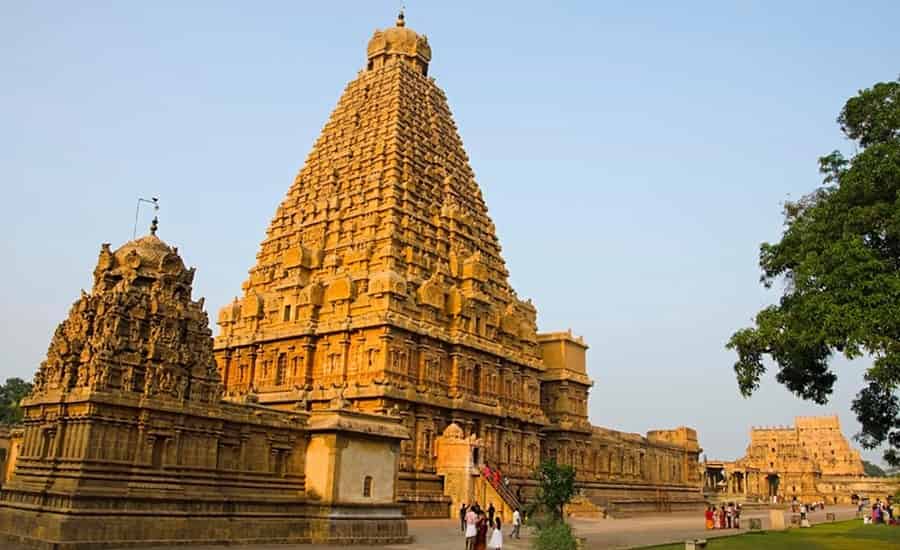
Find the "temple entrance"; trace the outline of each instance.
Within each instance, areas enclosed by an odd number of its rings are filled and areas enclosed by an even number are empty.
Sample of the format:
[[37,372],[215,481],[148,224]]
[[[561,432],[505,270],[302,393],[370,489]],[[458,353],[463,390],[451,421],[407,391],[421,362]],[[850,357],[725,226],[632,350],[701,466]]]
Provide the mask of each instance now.
[[708,465],[705,469],[704,492],[711,493],[725,492],[727,485],[724,467]]
[[773,497],[777,496],[778,492],[779,482],[780,482],[778,474],[771,474],[766,477],[768,492],[768,496]]
[[732,474],[730,492],[734,494],[743,494],[745,491],[745,485],[744,474],[741,472],[736,472]]

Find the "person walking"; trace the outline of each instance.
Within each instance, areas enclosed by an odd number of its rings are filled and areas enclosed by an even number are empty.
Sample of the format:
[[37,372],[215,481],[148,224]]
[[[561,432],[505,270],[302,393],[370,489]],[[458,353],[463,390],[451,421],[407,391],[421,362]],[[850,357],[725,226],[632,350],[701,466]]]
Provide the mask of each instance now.
[[487,510],[487,514],[489,525],[493,525],[494,521],[495,509],[493,505],[493,503],[490,503],[488,508]]
[[495,523],[494,528],[491,534],[490,540],[488,544],[488,549],[502,550],[503,540],[501,520],[499,514],[495,519]]
[[714,529],[714,514],[713,507],[707,505],[705,512],[705,526],[708,531]]
[[478,504],[474,504],[469,507],[465,517],[466,527],[465,531],[466,543],[466,550],[474,550],[475,546],[475,541],[477,533],[477,529],[476,525],[477,521],[476,509]]
[[464,533],[466,529],[466,515],[468,507],[466,503],[462,501],[459,511],[459,515],[461,531]]
[[510,534],[510,538],[514,537],[517,539],[521,538],[519,533],[521,524],[521,516],[520,512],[518,508],[516,508],[513,513],[512,518],[512,530]]

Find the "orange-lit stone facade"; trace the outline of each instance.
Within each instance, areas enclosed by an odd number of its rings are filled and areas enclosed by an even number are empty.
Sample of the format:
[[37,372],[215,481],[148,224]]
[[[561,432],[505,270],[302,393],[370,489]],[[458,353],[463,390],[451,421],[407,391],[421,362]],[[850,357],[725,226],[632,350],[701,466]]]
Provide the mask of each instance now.
[[445,95],[427,73],[432,52],[426,38],[406,27],[401,17],[395,27],[376,32],[368,46],[366,68],[350,82],[270,224],[240,296],[219,311],[215,357],[229,400],[251,395],[262,404],[288,409],[316,410],[339,396],[365,412],[398,411],[412,438],[401,445],[399,498],[412,516],[447,516],[450,501],[437,471],[436,440],[452,422],[479,441],[480,460],[498,468],[529,491],[528,478],[542,456],[577,465],[582,484],[614,482],[616,494],[632,487],[649,491],[638,500],[667,491],[699,494],[696,434],[687,429],[642,437],[591,427],[587,415],[589,381],[584,358],[586,344],[568,333],[537,335],[535,307],[512,290],[496,233],[451,115]]

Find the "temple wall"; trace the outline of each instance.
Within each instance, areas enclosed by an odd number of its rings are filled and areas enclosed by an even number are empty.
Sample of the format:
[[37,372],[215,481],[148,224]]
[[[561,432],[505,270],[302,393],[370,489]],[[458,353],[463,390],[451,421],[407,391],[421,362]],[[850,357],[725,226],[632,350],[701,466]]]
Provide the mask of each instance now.
[[900,492],[900,479],[888,477],[842,476],[823,476],[818,482],[816,486],[818,492],[827,503],[854,504],[854,496],[861,498],[869,498],[873,504],[878,498],[884,503],[889,496],[893,496]]
[[[343,443],[326,447],[326,453],[339,452],[342,459],[337,468],[324,468],[324,475],[338,489],[326,508],[307,498],[305,483],[307,464],[306,413],[290,413],[253,405],[222,403],[202,406],[121,396],[88,395],[26,400],[22,453],[0,499],[0,536],[38,546],[48,539],[64,549],[140,544],[239,542],[396,542],[406,540],[406,523],[394,501],[396,451],[389,442],[339,433]],[[363,496],[365,477],[372,477],[370,497]],[[90,509],[91,516],[83,519],[77,513]],[[39,505],[43,513],[35,517],[31,510]]]
[[[394,502],[395,496],[395,489],[394,485],[396,454],[391,448],[378,441],[358,441],[349,442],[345,448],[341,450],[341,473],[339,481],[338,497],[342,502],[355,503],[368,503],[389,504]],[[370,480],[368,496],[365,493],[366,480]]]
[[27,402],[23,430],[23,441],[13,477],[4,489],[7,494],[17,494],[19,501],[41,499],[41,492],[33,492],[30,487],[45,486],[52,490],[68,491],[78,487],[67,499],[72,502],[95,491],[107,494],[110,502],[142,494],[148,496],[169,492],[173,483],[179,487],[178,498],[211,498],[265,495],[274,499],[301,499],[304,494],[304,465],[306,440],[303,430],[304,417],[255,407],[226,404],[196,406],[116,396],[85,395],[31,400]]

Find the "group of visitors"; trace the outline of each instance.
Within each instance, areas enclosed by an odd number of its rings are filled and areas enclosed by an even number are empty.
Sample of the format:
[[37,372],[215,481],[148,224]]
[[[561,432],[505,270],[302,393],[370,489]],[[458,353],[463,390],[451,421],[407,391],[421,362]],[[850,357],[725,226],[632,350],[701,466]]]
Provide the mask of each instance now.
[[824,510],[825,506],[825,502],[819,501],[813,502],[809,504],[802,503],[795,497],[793,497],[791,505],[791,511],[794,513],[799,513],[804,516],[809,512],[820,510]]
[[736,504],[730,501],[727,505],[722,505],[718,508],[713,505],[708,506],[705,513],[706,529],[736,529],[740,528],[741,507],[740,503]]
[[[490,503],[487,510],[482,510],[479,504],[475,503],[468,507],[466,503],[462,503],[459,510],[460,524],[461,529],[465,536],[466,544],[466,550],[482,550],[491,549],[502,550],[503,543],[502,524],[500,515],[496,513],[493,503]],[[512,514],[512,529],[509,537],[520,538],[519,533],[521,522],[520,512],[517,508]]]
[[[898,525],[897,519],[895,519],[894,512],[894,506],[892,501],[883,502],[878,498],[871,508],[871,515],[867,516],[864,516],[864,523],[869,524],[879,524]],[[860,507],[860,511],[862,511],[864,505],[861,502]]]

